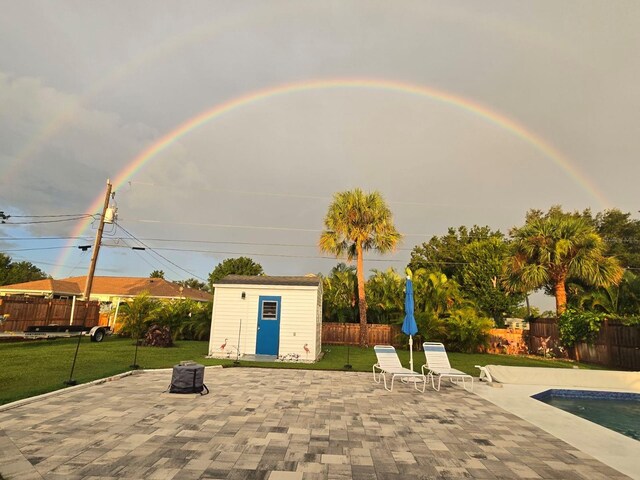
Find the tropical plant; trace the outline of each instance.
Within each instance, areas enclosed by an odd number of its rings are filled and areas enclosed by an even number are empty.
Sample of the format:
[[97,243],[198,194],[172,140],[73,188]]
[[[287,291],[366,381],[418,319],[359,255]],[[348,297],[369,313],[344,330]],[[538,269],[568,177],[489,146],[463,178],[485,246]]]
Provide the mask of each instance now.
[[182,339],[191,340],[203,340],[209,338],[211,328],[212,312],[212,302],[205,303],[192,301],[190,304],[189,310],[187,313],[187,317],[183,320],[178,329],[179,335]]
[[446,337],[446,330],[445,319],[453,308],[462,304],[464,300],[460,293],[458,284],[453,280],[449,280],[444,273],[419,269],[413,275],[414,301],[414,314],[418,328],[418,333],[416,337],[418,344],[423,341],[443,341]]
[[365,294],[365,286],[363,252],[373,249],[381,253],[386,253],[392,251],[401,239],[401,235],[396,229],[393,223],[392,214],[379,192],[366,193],[359,189],[354,190],[336,193],[324,219],[325,229],[320,236],[319,245],[321,250],[338,256],[346,254],[349,261],[356,258],[356,265],[358,292],[358,302],[360,325],[360,346],[364,347],[367,343],[367,306]]
[[432,314],[432,312],[415,312],[415,318],[418,329],[418,333],[416,336],[416,344],[419,344],[424,341],[443,342],[446,338],[446,326],[444,317],[439,317]]
[[165,277],[165,272],[161,270],[153,270],[150,274],[149,278],[159,278],[164,279]]
[[625,269],[622,279],[618,285],[611,285],[594,289],[588,289],[576,284],[571,284],[570,291],[572,292],[570,305],[577,309],[600,312],[606,313],[610,315],[631,316],[640,314],[640,277]]
[[404,301],[405,295],[404,291],[405,285],[404,279],[392,267],[385,271],[372,270],[373,275],[369,277],[365,287],[367,302],[371,323],[402,323],[404,315]]
[[566,214],[558,207],[552,207],[547,214],[543,215],[538,211],[529,212],[524,226],[512,229],[510,234],[513,239],[513,249],[506,268],[506,286],[514,291],[530,291],[550,285],[556,300],[556,311],[559,316],[565,311],[567,301],[566,284],[569,279],[573,278],[594,286],[606,286],[619,283],[623,272],[616,259],[604,255],[605,247],[603,241],[586,218],[577,214]]
[[[158,308],[156,316],[156,323],[161,326],[165,326],[169,328],[174,340],[178,338],[181,334],[186,333],[191,331],[182,328],[184,324],[189,322],[189,319],[203,310],[203,303],[188,299],[177,299],[161,303]],[[209,324],[211,319],[209,316]]]
[[209,275],[208,279],[210,287],[219,280],[228,275],[265,275],[261,265],[255,262],[250,258],[242,256],[237,258],[230,258],[226,259],[215,267],[213,271]]
[[348,322],[352,319],[356,320],[357,292],[357,280],[354,266],[349,266],[341,262],[332,268],[329,276],[323,279],[323,317],[328,321]]
[[454,351],[469,353],[474,353],[479,351],[488,345],[490,337],[490,329],[493,328],[493,319],[478,316],[476,310],[469,307],[454,310],[445,321],[446,327],[446,340],[447,348]]
[[150,322],[157,319],[161,306],[159,302],[151,297],[148,292],[144,292],[129,300],[120,305],[119,311],[123,324],[119,334],[124,335],[128,335],[134,338],[139,338],[148,326]]
[[457,283],[453,280],[448,279],[444,273],[428,271],[424,269],[419,269],[413,275],[414,297],[415,311],[428,313],[437,318],[444,318],[453,307],[464,302]]
[[584,342],[592,345],[596,340],[602,324],[605,318],[605,314],[600,312],[583,311],[572,309],[568,309],[558,317],[558,325],[560,341],[564,346],[571,347],[575,346],[578,342]]

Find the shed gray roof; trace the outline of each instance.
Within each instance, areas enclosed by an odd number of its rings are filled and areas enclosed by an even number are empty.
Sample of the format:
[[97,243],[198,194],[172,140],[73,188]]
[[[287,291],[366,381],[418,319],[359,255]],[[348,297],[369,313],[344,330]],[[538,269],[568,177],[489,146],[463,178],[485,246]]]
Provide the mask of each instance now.
[[218,284],[228,284],[263,285],[305,286],[319,286],[321,279],[317,276],[256,276],[234,275],[227,275],[215,283]]

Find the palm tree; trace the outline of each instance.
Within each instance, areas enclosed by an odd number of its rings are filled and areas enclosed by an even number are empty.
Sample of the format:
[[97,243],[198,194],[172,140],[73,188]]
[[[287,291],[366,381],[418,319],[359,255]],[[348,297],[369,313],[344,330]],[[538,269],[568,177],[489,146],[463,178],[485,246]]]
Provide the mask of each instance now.
[[546,216],[535,212],[529,215],[523,227],[511,229],[510,234],[513,239],[513,252],[507,262],[506,283],[513,291],[524,290],[529,291],[549,285],[553,290],[556,301],[556,313],[560,316],[566,309],[567,298],[566,291],[566,282],[572,278],[589,285],[603,287],[618,283],[622,276],[623,270],[615,258],[604,256],[605,248],[604,242],[587,219],[578,215],[564,213],[557,207],[553,207]]
[[367,346],[367,326],[363,251],[374,249],[381,253],[386,253],[393,250],[402,237],[393,224],[392,213],[379,192],[366,193],[357,188],[352,191],[339,192],[335,194],[324,221],[326,229],[321,235],[319,245],[321,250],[339,256],[346,253],[348,260],[356,259],[359,316],[360,320],[360,346]]

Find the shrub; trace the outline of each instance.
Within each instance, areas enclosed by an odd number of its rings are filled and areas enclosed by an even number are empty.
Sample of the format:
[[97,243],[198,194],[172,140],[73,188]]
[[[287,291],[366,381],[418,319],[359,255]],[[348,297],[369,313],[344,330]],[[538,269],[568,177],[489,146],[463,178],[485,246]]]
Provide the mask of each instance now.
[[561,343],[567,347],[572,347],[581,342],[585,342],[588,344],[593,344],[597,338],[601,325],[607,315],[601,312],[585,311],[581,311],[574,309],[567,309],[558,319],[559,334]]
[[158,301],[152,298],[145,292],[121,304],[120,310],[123,323],[119,333],[124,336],[128,336],[135,338],[141,337],[152,321],[157,318],[160,305]]
[[210,334],[212,315],[212,302],[205,303],[197,302],[192,302],[191,307],[188,312],[186,320],[182,321],[179,328],[178,333],[179,338],[186,340],[208,340]]
[[419,332],[416,336],[418,341],[432,341],[441,342],[445,340],[446,336],[446,327],[443,319],[430,312],[417,312],[415,315],[416,322]]
[[488,346],[490,337],[489,330],[493,328],[494,322],[489,318],[483,317],[479,317],[475,309],[468,307],[452,311],[450,317],[445,320],[446,330],[446,340],[447,348],[454,351],[469,353],[477,352]]

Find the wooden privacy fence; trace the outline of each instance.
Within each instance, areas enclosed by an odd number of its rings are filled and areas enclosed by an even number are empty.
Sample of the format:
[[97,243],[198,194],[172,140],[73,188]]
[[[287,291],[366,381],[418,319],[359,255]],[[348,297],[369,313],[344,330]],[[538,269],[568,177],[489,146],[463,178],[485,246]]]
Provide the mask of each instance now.
[[[49,325],[53,324],[66,325],[71,324],[72,299],[51,299],[31,297],[8,297],[0,297],[0,316],[4,316],[4,321],[0,322],[0,332],[17,331],[25,331],[30,325]],[[99,324],[99,301],[84,301],[76,300],[73,323],[75,325],[94,326]]]
[[[627,370],[640,370],[640,326],[629,326],[613,320],[605,320],[602,325],[598,336],[594,344],[590,345],[580,342],[573,349],[569,349],[568,355],[577,360]],[[556,319],[537,319],[531,321],[529,336],[530,350],[533,354],[544,348],[544,344],[553,351],[559,346],[559,333]]]
[[[342,323],[322,323],[322,344],[348,345],[359,345],[360,333],[360,324]],[[399,326],[393,325],[368,324],[368,345],[393,345],[398,346],[401,330]]]

